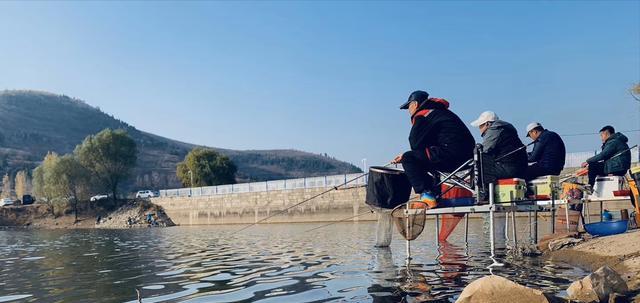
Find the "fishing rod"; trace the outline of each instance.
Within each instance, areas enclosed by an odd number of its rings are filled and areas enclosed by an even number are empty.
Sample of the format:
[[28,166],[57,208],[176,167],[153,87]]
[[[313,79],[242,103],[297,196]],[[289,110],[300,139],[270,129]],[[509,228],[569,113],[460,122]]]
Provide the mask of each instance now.
[[495,159],[494,161],[498,161],[503,159],[521,150],[526,148],[531,145],[536,143],[539,140],[535,140],[526,145],[524,145],[510,152]]
[[622,155],[627,152],[632,150],[638,146],[639,145],[635,145],[633,146],[622,151],[621,151],[610,158],[606,160],[601,160],[597,162],[604,162],[608,160],[610,160]]
[[[282,214],[293,208],[294,208],[312,200],[324,195],[334,190],[338,190],[341,187],[345,186],[350,183],[356,180],[365,177],[370,173],[366,172],[352,179],[348,180],[341,184],[324,191],[304,200],[291,206],[277,212],[273,214],[246,226],[233,233],[239,233],[249,228],[259,224],[268,220],[269,219]],[[383,166],[386,167],[393,163],[388,163]]]
[[[584,176],[588,170],[585,169],[587,168],[582,168],[577,171],[573,173],[569,174],[566,175],[560,178],[560,183],[564,182],[572,178],[579,176]],[[610,158],[606,160],[601,160],[597,162],[600,163],[613,159],[622,155],[638,147],[637,143],[636,145],[619,152]]]

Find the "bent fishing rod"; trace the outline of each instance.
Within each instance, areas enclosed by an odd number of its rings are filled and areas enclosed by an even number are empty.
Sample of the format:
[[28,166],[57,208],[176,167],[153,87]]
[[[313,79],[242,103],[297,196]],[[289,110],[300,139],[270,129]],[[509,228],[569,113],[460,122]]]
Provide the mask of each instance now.
[[[293,208],[297,207],[312,200],[338,189],[351,183],[356,180],[367,176],[370,172],[366,172],[352,179],[348,180],[341,184],[335,186],[304,200],[277,212],[264,218],[246,226],[233,233],[235,234],[239,233],[245,230],[268,220],[274,217],[282,214]],[[388,163],[383,166],[386,167],[393,163]]]

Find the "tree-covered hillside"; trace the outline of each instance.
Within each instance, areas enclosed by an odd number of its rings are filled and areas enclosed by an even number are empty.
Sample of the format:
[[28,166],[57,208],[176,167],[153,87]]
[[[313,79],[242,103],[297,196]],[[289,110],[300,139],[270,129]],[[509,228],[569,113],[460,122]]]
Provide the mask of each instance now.
[[[0,174],[8,173],[12,175],[23,169],[34,169],[49,150],[61,154],[69,153],[88,135],[97,133],[106,128],[126,130],[135,141],[140,152],[138,162],[130,188],[165,188],[180,186],[176,176],[176,166],[195,145],[184,143],[141,131],[132,126],[109,115],[83,101],[66,96],[34,91],[0,90]],[[261,150],[241,151],[213,148],[230,157],[238,168],[238,181],[254,181],[359,172],[358,167],[326,156],[291,150]]]

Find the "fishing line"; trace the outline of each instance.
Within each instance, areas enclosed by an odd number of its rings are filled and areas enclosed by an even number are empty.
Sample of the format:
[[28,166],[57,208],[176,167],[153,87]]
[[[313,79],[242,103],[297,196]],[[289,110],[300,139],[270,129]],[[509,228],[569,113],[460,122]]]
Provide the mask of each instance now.
[[371,209],[353,216],[336,221],[323,225],[304,231],[304,233],[310,232],[313,231],[326,227],[339,223],[343,222],[362,216],[366,214],[374,213],[375,212]]
[[[338,190],[339,188],[351,183],[356,180],[365,177],[370,173],[366,172],[358,176],[339,185],[333,187],[329,189],[315,195],[300,202],[288,207],[273,214],[246,226],[233,233],[235,234],[239,233],[249,228],[259,224],[268,220],[269,219],[282,214],[293,208],[294,208],[312,200],[328,193],[334,190]],[[390,165],[393,163],[389,163],[384,165],[385,167]]]
[[[593,133],[584,133],[566,134],[561,134],[560,136],[564,137],[581,136],[591,135],[595,135],[599,134],[599,132],[595,132]],[[631,130],[623,130],[619,132],[628,132],[626,133],[633,132],[640,132],[640,129],[635,129]]]

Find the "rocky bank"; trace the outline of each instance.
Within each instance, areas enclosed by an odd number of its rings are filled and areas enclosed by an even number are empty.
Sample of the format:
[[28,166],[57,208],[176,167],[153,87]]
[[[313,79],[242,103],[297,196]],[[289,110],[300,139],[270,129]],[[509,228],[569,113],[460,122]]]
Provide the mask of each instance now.
[[593,238],[586,234],[570,233],[550,236],[542,239],[538,245],[540,250],[544,251],[544,257],[554,261],[567,263],[582,268],[591,272],[588,276],[571,284],[567,290],[568,298],[560,298],[550,294],[545,294],[538,290],[523,286],[496,275],[485,276],[472,282],[465,288],[456,302],[461,303],[490,302],[629,302],[640,303],[640,229],[622,234],[604,237]]
[[0,227],[19,227],[41,229],[48,229],[103,228],[163,227],[174,226],[174,222],[170,219],[161,207],[145,200],[134,200],[125,202],[113,210],[97,209],[79,211],[77,222],[74,214],[69,211],[62,215],[57,216],[53,215],[49,206],[42,204],[19,206],[0,207]]

